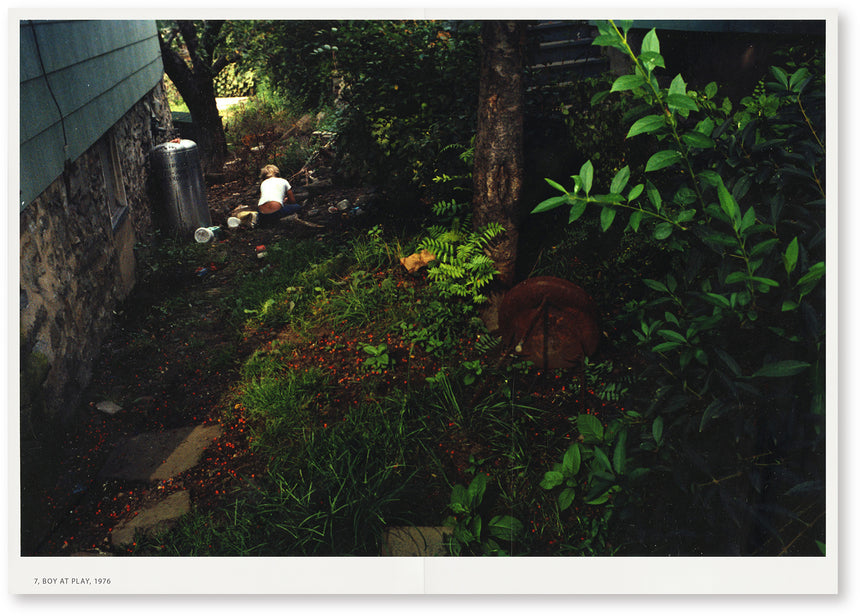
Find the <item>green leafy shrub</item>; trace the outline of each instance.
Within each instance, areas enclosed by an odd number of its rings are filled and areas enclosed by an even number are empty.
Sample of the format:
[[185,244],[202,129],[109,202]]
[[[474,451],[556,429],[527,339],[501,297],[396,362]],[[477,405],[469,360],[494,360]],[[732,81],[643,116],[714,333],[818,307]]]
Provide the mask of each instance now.
[[[261,20],[255,23],[254,31],[257,35],[250,40],[247,55],[249,62],[259,69],[259,73],[264,76],[265,87],[273,98],[287,102],[296,109],[314,109],[331,103],[334,95],[333,82],[337,69],[337,54],[332,55],[331,46],[337,47],[338,32],[342,24],[333,20]],[[324,50],[325,45],[329,45],[329,50]]]
[[792,544],[778,528],[807,532],[796,520],[824,508],[820,491],[808,490],[812,467],[820,487],[823,476],[824,352],[824,133],[823,81],[817,60],[790,72],[774,66],[768,80],[734,112],[729,100],[717,101],[717,86],[711,83],[700,92],[689,91],[679,74],[664,88],[655,73],[664,65],[655,30],[644,37],[640,54],[630,48],[626,34],[631,23],[602,23],[596,44],[613,46],[631,58],[633,71],[614,80],[610,93],[624,97],[631,109],[627,139],[655,139],[644,168],[625,166],[615,172],[607,192],[598,192],[593,162],[583,164],[570,189],[551,179],[546,181],[561,194],[539,203],[534,213],[567,206],[571,225],[595,208],[603,232],[623,221],[626,233],[647,233],[672,256],[667,270],[639,273],[650,296],[626,306],[642,354],[650,361],[638,388],[640,452],[653,452],[654,464],[671,466],[675,487],[662,483],[686,514],[675,522],[684,528],[694,518],[695,549],[662,535],[677,550],[725,550],[727,543],[743,554]]
[[235,63],[230,63],[217,74],[213,80],[217,97],[228,97],[226,98],[251,96],[255,93],[256,85],[256,78],[253,70],[244,69]]
[[[558,494],[559,509],[563,511],[569,508],[577,497],[577,490],[582,490],[581,501],[587,505],[603,505],[620,491],[625,480],[632,481],[646,474],[648,470],[644,468],[629,469],[627,445],[628,432],[622,420],[614,419],[606,428],[595,415],[581,414],[574,419],[582,442],[574,441],[569,445],[560,463],[555,464],[551,470],[546,472],[541,483],[542,489],[553,490],[561,485],[562,489]],[[655,431],[660,431],[659,422]]]
[[327,115],[327,129],[336,133],[336,171],[350,180],[376,185],[397,196],[395,207],[413,207],[415,200],[432,187],[436,158],[448,143],[468,144],[474,133],[478,78],[479,44],[477,22],[466,21],[396,20],[297,20],[288,22],[258,21],[247,35],[247,63],[256,67],[260,78],[260,91],[292,110],[324,109],[333,111]]
[[488,476],[478,473],[467,487],[458,484],[453,487],[449,507],[451,515],[443,522],[454,530],[448,545],[449,552],[454,556],[467,555],[508,555],[511,551],[511,547],[521,536],[524,528],[522,522],[510,515],[494,515],[488,520],[482,516],[482,507],[487,488]]
[[393,193],[414,194],[429,190],[436,169],[433,162],[446,145],[454,143],[467,144],[474,133],[474,113],[477,97],[478,38],[475,25],[466,22],[402,21],[368,21],[345,24],[337,30],[338,70],[344,86],[340,94],[343,104],[337,122],[338,145],[343,173],[389,188]]
[[279,167],[282,177],[290,177],[302,169],[320,145],[319,138],[312,135],[317,120],[310,114],[297,113],[274,100],[264,97],[253,97],[231,108],[229,116],[225,119],[226,132],[230,148],[240,162],[244,172],[255,178],[263,165],[271,163]]
[[388,345],[384,343],[376,345],[364,344],[361,349],[367,354],[363,364],[368,370],[381,370],[388,367],[391,360],[388,351]]

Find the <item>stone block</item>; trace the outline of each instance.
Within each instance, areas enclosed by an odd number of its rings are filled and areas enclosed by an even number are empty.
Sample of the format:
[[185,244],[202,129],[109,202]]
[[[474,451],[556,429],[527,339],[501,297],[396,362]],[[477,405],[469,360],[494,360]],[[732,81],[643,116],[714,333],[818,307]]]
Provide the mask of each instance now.
[[151,506],[142,510],[133,518],[120,524],[112,530],[110,537],[111,544],[116,547],[133,543],[135,535],[138,531],[144,534],[151,534],[170,528],[181,517],[190,511],[191,504],[189,492],[184,490],[172,494]]
[[382,556],[448,556],[446,545],[447,538],[452,534],[452,529],[448,527],[394,527],[386,530],[383,541]]
[[221,428],[217,425],[200,425],[159,432],[146,433],[131,438],[119,444],[111,454],[100,474],[101,478],[151,482],[166,480],[175,477],[196,465],[204,452],[221,433]]

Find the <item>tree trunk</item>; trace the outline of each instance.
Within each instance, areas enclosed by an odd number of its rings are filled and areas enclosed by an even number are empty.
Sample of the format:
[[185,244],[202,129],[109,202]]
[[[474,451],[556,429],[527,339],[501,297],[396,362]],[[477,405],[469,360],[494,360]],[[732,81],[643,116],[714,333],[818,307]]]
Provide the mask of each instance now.
[[191,67],[159,34],[164,70],[173,82],[188,107],[191,116],[198,129],[198,144],[203,168],[206,173],[219,173],[222,169],[227,156],[226,138],[222,122],[217,107],[213,77],[230,61],[226,57],[213,64],[214,48],[222,22],[204,23],[199,30],[195,22],[181,21],[177,23],[190,57]]
[[480,228],[491,222],[500,223],[507,232],[489,248],[489,254],[500,273],[496,279],[502,286],[509,287],[514,284],[518,236],[518,209],[523,183],[523,102],[524,98],[523,61],[525,42],[525,23],[520,21],[487,21],[482,26],[482,55],[473,174],[474,227]]
[[198,128],[198,137],[203,167],[206,173],[218,173],[222,171],[227,155],[226,137],[224,132],[223,123],[218,110],[216,100],[213,82],[211,77],[196,76],[197,87],[193,105],[191,101],[183,95],[193,119]]

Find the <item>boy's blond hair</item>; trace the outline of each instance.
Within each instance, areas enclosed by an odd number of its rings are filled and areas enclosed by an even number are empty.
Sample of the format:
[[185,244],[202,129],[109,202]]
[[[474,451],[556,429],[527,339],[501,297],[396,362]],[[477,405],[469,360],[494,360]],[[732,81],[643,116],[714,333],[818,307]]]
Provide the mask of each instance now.
[[270,164],[268,164],[261,169],[260,176],[261,179],[266,179],[279,176],[279,170],[277,166]]

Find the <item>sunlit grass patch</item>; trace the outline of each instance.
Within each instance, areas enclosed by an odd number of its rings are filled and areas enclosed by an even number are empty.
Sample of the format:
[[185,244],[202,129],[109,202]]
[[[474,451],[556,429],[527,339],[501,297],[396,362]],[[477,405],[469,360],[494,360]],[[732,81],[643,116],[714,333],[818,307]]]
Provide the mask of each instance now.
[[240,402],[257,428],[255,442],[258,448],[280,448],[300,450],[314,430],[313,411],[326,396],[331,384],[328,378],[321,369],[309,368],[293,371],[284,367],[279,374],[274,369],[264,368],[262,372],[269,370],[267,375],[252,379],[245,383]]

